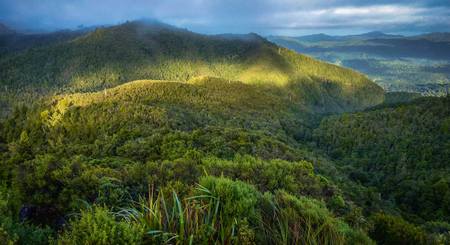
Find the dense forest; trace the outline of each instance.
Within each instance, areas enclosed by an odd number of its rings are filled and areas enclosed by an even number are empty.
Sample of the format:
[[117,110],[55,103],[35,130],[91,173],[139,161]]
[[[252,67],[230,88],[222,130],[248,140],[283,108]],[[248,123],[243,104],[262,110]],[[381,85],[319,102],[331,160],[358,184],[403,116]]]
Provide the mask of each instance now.
[[0,73],[2,113],[0,126],[0,244],[448,244],[450,240],[450,169],[448,165],[450,142],[450,97],[428,97],[407,93],[387,93],[360,73],[318,61],[277,46],[255,34],[206,36],[158,23],[129,22],[121,25],[79,33],[68,39],[47,37],[46,42],[16,49],[10,46],[0,58]]

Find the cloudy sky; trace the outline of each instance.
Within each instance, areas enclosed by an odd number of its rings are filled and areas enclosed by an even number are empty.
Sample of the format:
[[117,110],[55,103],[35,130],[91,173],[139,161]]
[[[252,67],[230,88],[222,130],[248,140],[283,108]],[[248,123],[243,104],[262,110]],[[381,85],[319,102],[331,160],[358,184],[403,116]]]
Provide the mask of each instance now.
[[0,0],[0,22],[19,29],[28,29],[51,30],[66,28],[75,28],[80,25],[89,26],[107,24],[116,24],[124,21],[145,18],[157,19],[164,22],[202,33],[241,33],[256,32],[264,35],[273,34],[280,34],[299,35],[323,32],[333,34],[351,34],[376,30],[392,33],[412,34],[425,32],[444,31],[450,31],[450,0],[344,0]]

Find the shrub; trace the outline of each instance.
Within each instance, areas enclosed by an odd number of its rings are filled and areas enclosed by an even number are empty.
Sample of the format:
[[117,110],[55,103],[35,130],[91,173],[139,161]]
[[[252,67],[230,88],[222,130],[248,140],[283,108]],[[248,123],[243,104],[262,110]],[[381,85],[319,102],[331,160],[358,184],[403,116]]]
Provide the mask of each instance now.
[[12,245],[16,243],[17,241],[17,237],[13,237],[1,227],[0,228],[0,244],[8,245]]
[[75,219],[70,223],[70,227],[59,237],[58,244],[103,244],[107,245],[112,244],[140,244],[142,240],[144,232],[143,227],[136,223],[117,220],[111,212],[104,208],[100,207],[95,207],[88,210],[82,211],[80,219]]
[[381,213],[379,213],[372,216],[371,219],[373,223],[373,228],[369,234],[378,244],[399,244],[397,245],[406,244],[426,244],[426,235],[424,231],[420,228],[408,222],[397,216],[393,216]]
[[258,201],[259,194],[254,187],[243,182],[239,181],[235,181],[225,178],[207,176],[200,179],[200,185],[204,187],[210,191],[211,195],[219,199],[221,202],[220,212],[225,222],[232,222],[233,219],[254,219],[257,215],[255,208]]

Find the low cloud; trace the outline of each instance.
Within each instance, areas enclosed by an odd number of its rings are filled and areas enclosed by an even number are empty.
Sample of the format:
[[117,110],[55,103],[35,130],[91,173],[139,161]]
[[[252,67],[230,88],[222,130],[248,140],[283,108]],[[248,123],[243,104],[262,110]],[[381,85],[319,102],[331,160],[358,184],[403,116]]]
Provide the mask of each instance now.
[[[267,21],[266,25],[273,25],[273,29],[280,28],[302,29],[309,28],[339,28],[343,29],[348,28],[363,28],[375,30],[388,30],[393,31],[397,30],[404,31],[410,29],[418,29],[419,26],[432,28],[442,25],[450,27],[450,13],[449,9],[440,7],[426,8],[413,6],[391,5],[375,5],[361,7],[349,6],[314,10],[310,11],[296,11],[281,13],[275,13],[270,20]],[[282,26],[278,23],[284,23]]]
[[0,0],[0,21],[18,27],[26,28],[45,29],[73,28],[81,24],[86,25],[115,24],[128,20],[143,18],[155,18],[168,23],[207,33],[236,32],[256,32],[267,34],[288,32],[292,34],[298,32],[318,32],[331,29],[346,32],[353,30],[379,30],[393,32],[400,32],[404,31],[413,32],[450,31],[450,2],[446,1],[432,0],[423,1],[419,4],[404,0],[389,1],[381,0],[375,4],[368,0],[225,0],[167,0],[163,1],[151,0],[133,0],[129,1],[113,0],[80,0],[76,1],[64,0]]

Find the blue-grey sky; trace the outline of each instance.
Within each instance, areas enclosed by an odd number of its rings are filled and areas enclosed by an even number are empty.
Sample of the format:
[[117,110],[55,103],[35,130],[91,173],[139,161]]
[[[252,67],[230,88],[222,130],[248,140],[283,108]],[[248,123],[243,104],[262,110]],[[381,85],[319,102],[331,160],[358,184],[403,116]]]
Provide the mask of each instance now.
[[440,31],[450,31],[450,0],[344,0],[0,0],[0,22],[4,23],[17,29],[29,29],[52,30],[67,28],[75,28],[80,25],[89,26],[107,24],[117,24],[127,20],[146,18],[156,19],[177,26],[204,33],[241,33],[256,32],[264,35],[275,34],[299,35],[323,32],[333,34],[351,34],[376,30],[392,33],[416,33]]

